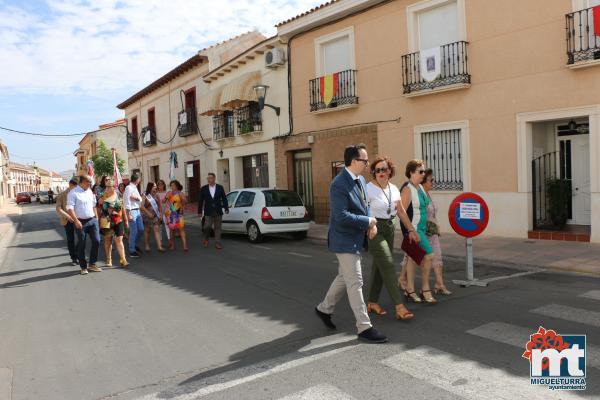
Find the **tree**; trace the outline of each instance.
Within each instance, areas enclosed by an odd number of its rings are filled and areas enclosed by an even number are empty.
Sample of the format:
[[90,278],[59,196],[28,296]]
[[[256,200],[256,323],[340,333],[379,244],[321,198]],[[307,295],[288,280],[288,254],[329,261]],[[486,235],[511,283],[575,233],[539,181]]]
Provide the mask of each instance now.
[[[94,173],[99,182],[99,178],[104,175],[112,177],[114,174],[114,165],[112,151],[107,147],[103,141],[99,140],[98,141],[97,151],[96,155],[92,156],[91,159],[94,165]],[[119,170],[122,174],[124,171],[124,160],[120,158],[117,153],[117,162]]]

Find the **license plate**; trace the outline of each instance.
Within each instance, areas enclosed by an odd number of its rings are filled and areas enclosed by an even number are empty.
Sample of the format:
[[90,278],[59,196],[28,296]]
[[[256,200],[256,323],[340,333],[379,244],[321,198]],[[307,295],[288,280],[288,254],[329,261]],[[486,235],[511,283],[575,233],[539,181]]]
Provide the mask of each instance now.
[[281,211],[280,214],[281,217],[295,217],[297,216],[297,212],[295,211]]

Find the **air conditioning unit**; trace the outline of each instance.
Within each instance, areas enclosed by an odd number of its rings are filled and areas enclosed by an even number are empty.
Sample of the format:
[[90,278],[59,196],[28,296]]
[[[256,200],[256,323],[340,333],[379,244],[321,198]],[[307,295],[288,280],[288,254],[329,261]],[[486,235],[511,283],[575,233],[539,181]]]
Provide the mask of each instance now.
[[274,69],[285,64],[285,53],[283,49],[279,48],[273,48],[275,49],[268,50],[265,54],[265,66],[268,68],[272,68]]

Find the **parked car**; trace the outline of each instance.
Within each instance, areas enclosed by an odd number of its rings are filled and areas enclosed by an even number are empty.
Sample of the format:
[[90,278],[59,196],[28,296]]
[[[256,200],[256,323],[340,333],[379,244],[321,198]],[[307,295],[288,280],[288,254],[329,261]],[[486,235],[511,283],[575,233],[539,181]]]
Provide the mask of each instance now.
[[290,233],[297,239],[302,239],[306,238],[310,223],[307,211],[299,195],[293,191],[263,188],[248,188],[235,190],[227,194],[227,199],[230,206],[229,214],[224,214],[222,228],[223,232],[247,234],[250,241],[255,243],[263,240],[264,236],[269,234]]
[[49,196],[47,191],[42,191],[38,192],[38,200],[41,204],[45,204],[49,203]]
[[22,193],[18,193],[16,197],[16,203],[19,204],[24,203],[28,203],[30,204],[32,200],[30,194],[26,192],[20,192]]

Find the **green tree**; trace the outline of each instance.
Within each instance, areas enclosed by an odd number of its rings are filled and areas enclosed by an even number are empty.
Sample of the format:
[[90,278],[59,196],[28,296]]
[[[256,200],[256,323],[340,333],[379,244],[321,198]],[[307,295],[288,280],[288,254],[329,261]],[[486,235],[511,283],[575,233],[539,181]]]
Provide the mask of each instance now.
[[[114,165],[112,151],[107,147],[103,141],[99,140],[98,141],[97,151],[96,155],[92,156],[91,159],[94,165],[94,172],[99,181],[100,177],[104,175],[113,177],[114,171]],[[117,153],[117,162],[119,170],[122,174],[124,171],[124,160],[120,158]]]

